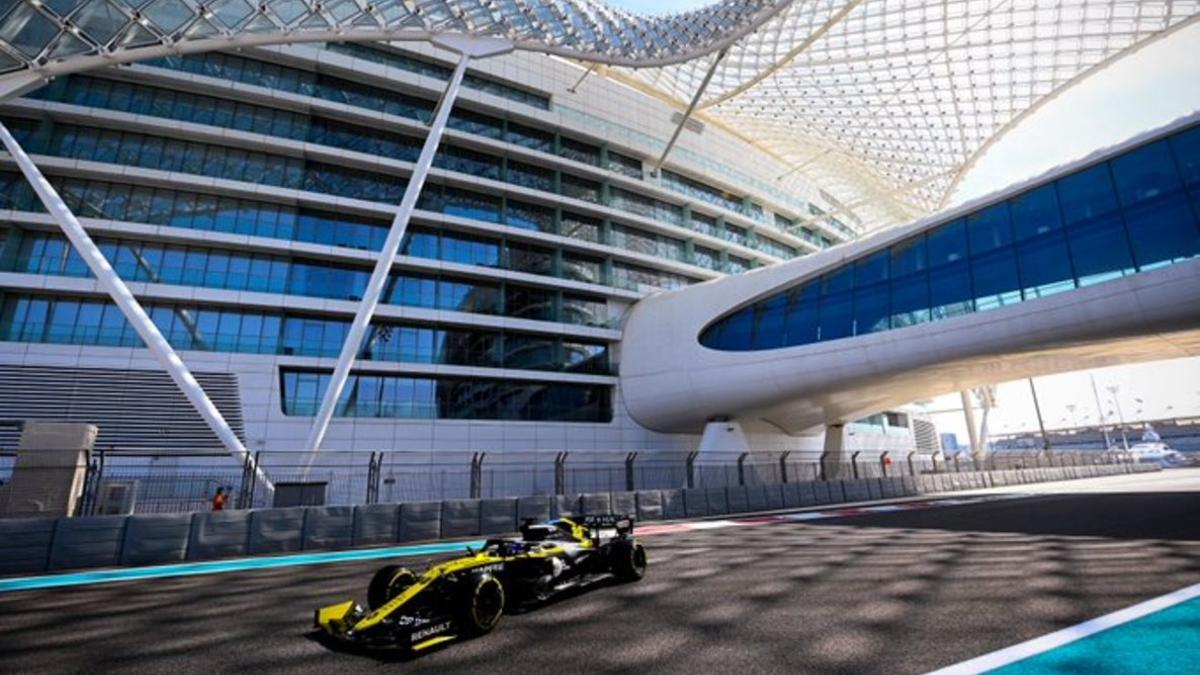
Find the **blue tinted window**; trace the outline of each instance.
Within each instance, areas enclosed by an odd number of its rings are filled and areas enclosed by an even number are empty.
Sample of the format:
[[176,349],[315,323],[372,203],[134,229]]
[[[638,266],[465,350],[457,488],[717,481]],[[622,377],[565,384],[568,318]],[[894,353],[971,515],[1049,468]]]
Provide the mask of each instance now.
[[930,289],[931,315],[934,320],[942,319],[969,313],[973,310],[970,272],[965,262],[961,262],[930,269]]
[[723,321],[721,331],[716,337],[717,342],[712,347],[727,350],[740,351],[749,349],[752,343],[754,316],[753,307],[747,307],[733,314]]
[[1007,202],[1002,202],[970,215],[966,219],[969,238],[969,247],[972,255],[983,253],[1008,245],[1012,240],[1012,229]]
[[788,295],[789,301],[786,319],[786,334],[785,345],[794,345],[805,344],[817,341],[819,333],[819,298],[817,285],[811,285],[792,290]]
[[788,294],[782,293],[755,305],[756,323],[753,344],[753,349],[768,349],[782,346],[784,340],[785,322],[788,300]]
[[1019,267],[1025,298],[1029,299],[1044,296],[1075,288],[1074,276],[1064,234],[1059,230],[1023,241],[1017,246]]
[[1065,224],[1070,224],[1084,221],[1118,210],[1116,197],[1107,165],[1102,164],[1056,181],[1061,213]]
[[883,282],[855,288],[854,310],[855,314],[855,334],[863,334],[887,330],[890,326],[890,311],[889,288],[887,283]]
[[1049,184],[1018,196],[1010,200],[1010,210],[1015,236],[1018,241],[1048,233],[1061,227],[1061,221],[1055,185]]
[[925,271],[927,268],[925,235],[918,235],[910,239],[896,244],[890,248],[891,256],[891,265],[890,274],[893,278]]
[[1198,126],[1178,134],[1170,139],[1170,143],[1182,181],[1186,187],[1194,191],[1200,189],[1200,126]]
[[1141,269],[1152,268],[1194,256],[1200,251],[1200,235],[1188,197],[1184,191],[1167,143],[1160,141],[1133,151],[1111,161],[1113,176],[1119,198],[1124,208],[1125,223],[1133,247],[1135,261]]
[[854,335],[853,294],[851,290],[833,293],[823,293],[820,302],[820,321],[819,338],[823,341],[832,340]]
[[1021,301],[1020,283],[1018,279],[1016,262],[1012,247],[1005,247],[977,256],[973,256],[971,263],[976,312],[1016,303]]
[[884,250],[855,263],[855,286],[862,286],[882,282],[887,280],[889,276],[889,250]]
[[854,269],[852,265],[846,265],[841,269],[826,275],[821,278],[820,283],[822,295],[828,295],[837,294],[850,291],[853,287],[854,283]]
[[924,322],[930,319],[930,306],[929,283],[928,274],[921,272],[893,279],[891,283],[891,327],[897,328]]
[[926,242],[929,267],[934,267],[960,261],[965,261],[967,252],[966,231],[965,221],[960,219],[930,231],[927,235]]

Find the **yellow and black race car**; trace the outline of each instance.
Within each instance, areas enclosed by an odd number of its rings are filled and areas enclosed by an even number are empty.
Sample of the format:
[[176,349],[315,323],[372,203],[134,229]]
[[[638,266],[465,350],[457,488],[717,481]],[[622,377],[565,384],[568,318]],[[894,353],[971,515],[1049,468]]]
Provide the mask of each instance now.
[[417,652],[457,638],[485,634],[495,627],[506,609],[542,602],[564,592],[607,578],[633,582],[642,578],[647,566],[646,551],[633,535],[634,518],[627,516],[605,515],[574,519],[562,518],[546,523],[523,523],[520,538],[488,540],[480,550],[467,549],[469,555],[431,567],[421,575],[392,564],[377,570],[367,590],[368,610],[351,600],[315,610],[315,627],[335,641],[370,648],[401,648]]

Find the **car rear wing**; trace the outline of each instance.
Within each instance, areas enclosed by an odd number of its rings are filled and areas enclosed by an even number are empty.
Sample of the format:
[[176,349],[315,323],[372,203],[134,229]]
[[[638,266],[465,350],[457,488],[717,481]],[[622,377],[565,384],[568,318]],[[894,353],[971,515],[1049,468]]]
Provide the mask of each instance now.
[[630,534],[633,532],[636,518],[632,515],[624,514],[598,514],[585,516],[577,520],[578,523],[589,529],[600,529],[613,528],[617,530],[618,534]]

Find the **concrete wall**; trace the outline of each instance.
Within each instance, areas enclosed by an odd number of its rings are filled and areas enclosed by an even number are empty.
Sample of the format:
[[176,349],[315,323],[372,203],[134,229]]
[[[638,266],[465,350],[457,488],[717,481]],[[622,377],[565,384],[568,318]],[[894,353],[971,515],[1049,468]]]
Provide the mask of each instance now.
[[195,513],[73,518],[24,518],[0,520],[0,574],[21,574],[53,570],[153,564],[255,555],[387,545],[408,542],[512,534],[523,520],[613,512],[634,515],[641,521],[717,516],[898,497],[1009,484],[1160,470],[1151,465],[1114,465],[928,475],[905,477],[741,486],[491,499],[327,507],[302,507]]

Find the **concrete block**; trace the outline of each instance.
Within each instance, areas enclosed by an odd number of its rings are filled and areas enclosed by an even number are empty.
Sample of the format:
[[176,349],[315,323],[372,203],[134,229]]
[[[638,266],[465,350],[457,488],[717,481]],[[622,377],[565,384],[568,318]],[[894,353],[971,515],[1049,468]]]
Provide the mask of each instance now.
[[447,500],[442,502],[441,527],[441,538],[452,538],[476,536],[480,535],[480,500],[468,499],[470,500]]
[[[747,500],[750,512],[760,512],[768,509],[765,490],[765,486],[761,485],[752,485],[746,487]],[[730,510],[732,513],[732,506]]]
[[[803,500],[801,492],[803,486],[807,486],[807,483],[787,483],[781,485],[782,508],[798,508],[803,504]],[[809,486],[808,490],[811,490],[811,486]]]
[[251,527],[249,552],[253,554],[295,552],[303,549],[304,524],[307,507],[292,507],[288,508],[255,510],[251,512]]
[[841,481],[841,485],[845,495],[845,501],[850,502],[855,502],[866,501],[870,499],[870,493],[865,480],[858,480],[852,479]]
[[817,505],[833,503],[842,501],[842,492],[840,482],[834,481],[815,481],[810,483],[813,487],[816,506]]
[[517,498],[517,511],[518,525],[528,520],[532,520],[536,522],[544,522],[550,520],[551,516],[551,501],[549,496],[543,495],[538,495]]
[[581,500],[579,495],[556,495],[553,502],[554,510],[553,517],[573,517],[582,513]]
[[0,574],[40,572],[45,570],[49,559],[51,542],[56,522],[55,518],[29,518],[0,519],[0,559]]
[[504,534],[517,532],[519,523],[517,516],[517,498],[512,498],[482,499],[479,505],[480,533],[485,535],[494,534]]
[[730,486],[726,488],[726,500],[728,512],[736,514],[745,513],[751,510],[748,499],[746,486]]
[[691,488],[682,490],[685,513],[687,518],[709,516],[708,503],[706,492],[703,488]]
[[870,500],[876,500],[883,498],[882,484],[880,480],[881,479],[869,478],[863,480],[867,487]]
[[179,513],[177,514],[146,514],[130,516],[127,521],[124,540],[121,551],[120,565],[141,565],[179,562],[186,559],[188,540],[191,529],[192,513]]
[[663,518],[667,520],[679,519],[686,517],[686,506],[683,494],[684,491],[680,489],[660,490]]
[[88,454],[97,435],[97,427],[92,424],[27,421],[22,430],[11,475],[5,488],[7,498],[0,503],[0,513],[10,517],[67,517],[75,511],[77,501],[82,491]]
[[811,506],[819,503],[817,498],[815,482],[805,482],[795,484],[797,497],[799,500],[798,506],[803,507]]
[[931,493],[937,491],[936,477],[931,474],[923,474],[916,477],[917,488],[920,493]]
[[441,522],[442,502],[408,502],[400,505],[398,541],[403,542],[431,540],[437,540],[441,534]]
[[655,490],[645,490],[636,493],[636,512],[639,522],[658,520],[663,519],[663,503],[661,491]]
[[128,516],[100,516],[79,518],[61,518],[56,525],[51,549],[49,569],[61,569],[114,566],[118,564]]
[[610,493],[604,492],[602,493],[585,493],[581,495],[581,510],[584,515],[603,515],[612,513],[611,497]]
[[724,515],[730,512],[724,488],[707,488],[708,509],[709,515]]
[[354,546],[389,544],[398,541],[399,520],[400,504],[373,504],[355,507],[353,541]]
[[766,508],[769,510],[777,510],[785,508],[783,498],[782,489],[785,484],[773,484],[762,485],[766,502]]
[[325,507],[308,507],[303,532],[303,550],[313,550],[345,548],[353,546],[355,530],[355,509],[351,506],[329,506]]
[[199,560],[246,555],[249,551],[250,511],[238,510],[236,511],[202,512],[193,514],[187,556],[188,560]]
[[613,492],[611,495],[611,513],[623,516],[628,515],[636,516],[637,512],[636,492]]

